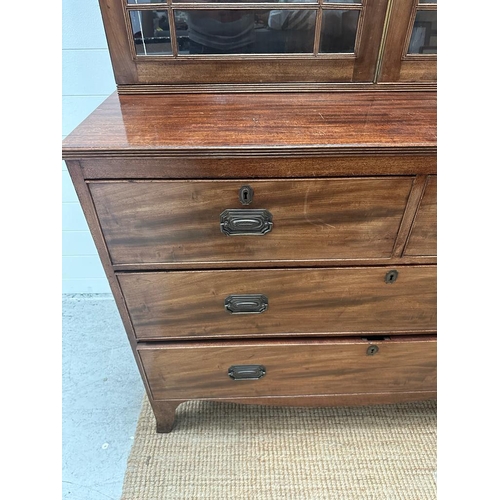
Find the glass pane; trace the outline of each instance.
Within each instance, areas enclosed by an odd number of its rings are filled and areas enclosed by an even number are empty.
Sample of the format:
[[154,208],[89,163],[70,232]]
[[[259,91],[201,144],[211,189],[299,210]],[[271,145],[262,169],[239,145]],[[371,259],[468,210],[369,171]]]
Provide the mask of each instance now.
[[249,54],[282,53],[313,53],[316,11],[312,10],[194,10],[180,11],[176,10],[175,13],[177,40],[180,54]]
[[137,55],[172,55],[168,17],[167,11],[131,11],[130,16],[136,52]]
[[166,3],[167,0],[127,0],[127,3],[130,4],[141,4],[160,3]]
[[408,54],[437,54],[437,11],[417,11],[409,45]]
[[359,10],[323,10],[322,25],[320,43],[320,53],[354,53],[354,48],[359,16]]
[[326,4],[327,3],[342,3],[357,4],[361,4],[362,2],[362,0],[324,0]]

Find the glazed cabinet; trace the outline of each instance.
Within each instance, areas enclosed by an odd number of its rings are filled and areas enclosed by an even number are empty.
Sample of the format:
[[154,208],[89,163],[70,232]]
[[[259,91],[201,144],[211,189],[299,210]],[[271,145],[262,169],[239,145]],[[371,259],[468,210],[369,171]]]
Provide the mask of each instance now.
[[172,0],[100,0],[116,81],[120,92],[145,93],[186,90],[192,86],[212,91],[233,89],[257,91],[292,88],[321,90],[339,83],[368,83],[409,82],[430,83],[436,80],[437,23],[436,0],[305,0],[224,2]]
[[436,160],[436,2],[407,0],[211,2],[124,0],[100,0],[118,90],[65,139],[62,150],[113,293],[161,433],[173,428],[176,406],[190,399],[304,406],[378,404],[436,398],[437,165]]

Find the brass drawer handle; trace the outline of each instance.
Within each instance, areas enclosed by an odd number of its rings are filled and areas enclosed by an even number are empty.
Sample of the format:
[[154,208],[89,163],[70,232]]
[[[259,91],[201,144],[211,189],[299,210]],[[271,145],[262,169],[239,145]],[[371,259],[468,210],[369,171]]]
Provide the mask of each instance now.
[[221,232],[229,236],[246,235],[263,235],[271,231],[273,226],[272,215],[268,210],[262,209],[225,209],[220,215],[220,224]]
[[257,380],[261,378],[266,374],[266,370],[264,366],[260,365],[233,365],[228,370],[228,375],[231,379],[236,380]]
[[268,299],[264,294],[248,294],[246,295],[230,295],[226,297],[224,305],[226,310],[227,311],[232,314],[257,314],[265,312],[268,308],[269,304]]

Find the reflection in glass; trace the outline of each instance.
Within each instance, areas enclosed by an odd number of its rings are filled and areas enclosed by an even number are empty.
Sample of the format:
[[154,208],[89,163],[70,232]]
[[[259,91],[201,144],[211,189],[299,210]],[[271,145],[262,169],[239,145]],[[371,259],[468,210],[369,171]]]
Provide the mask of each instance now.
[[358,4],[362,4],[362,0],[324,0],[326,4],[327,3],[343,3]]
[[140,4],[159,3],[164,3],[168,0],[127,0],[127,3],[130,4]]
[[323,10],[320,44],[320,53],[354,53],[354,49],[359,16],[359,10]]
[[130,16],[136,52],[137,55],[171,55],[172,51],[167,11],[149,11],[130,11]]
[[183,11],[175,10],[175,15],[177,42],[180,54],[260,54],[283,53],[312,53],[314,44],[314,31],[316,15],[316,11],[312,10],[189,10]]
[[409,54],[437,54],[437,13],[434,9],[433,11],[417,11],[408,49]]

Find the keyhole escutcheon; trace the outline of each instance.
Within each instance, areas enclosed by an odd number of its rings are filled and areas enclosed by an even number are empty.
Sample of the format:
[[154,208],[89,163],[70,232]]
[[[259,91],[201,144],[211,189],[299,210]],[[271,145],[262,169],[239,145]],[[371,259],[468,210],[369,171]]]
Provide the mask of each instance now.
[[397,279],[398,275],[398,271],[396,270],[392,270],[388,272],[387,272],[385,276],[385,282],[386,284],[390,284],[394,283]]
[[245,185],[240,188],[239,195],[239,199],[242,205],[248,205],[252,202],[253,198],[253,190],[249,185]]

